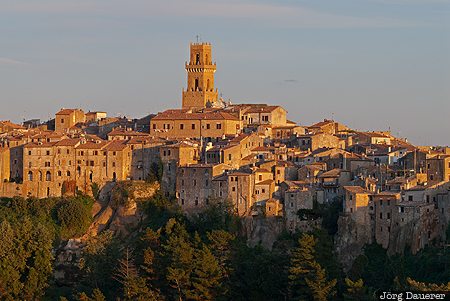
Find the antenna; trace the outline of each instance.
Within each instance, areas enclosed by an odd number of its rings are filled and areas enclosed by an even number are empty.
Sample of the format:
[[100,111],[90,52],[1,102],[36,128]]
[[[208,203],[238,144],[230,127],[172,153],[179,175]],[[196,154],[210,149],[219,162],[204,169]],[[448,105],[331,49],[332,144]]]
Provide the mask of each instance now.
[[199,43],[199,39],[200,37],[197,33],[196,38],[197,43]]

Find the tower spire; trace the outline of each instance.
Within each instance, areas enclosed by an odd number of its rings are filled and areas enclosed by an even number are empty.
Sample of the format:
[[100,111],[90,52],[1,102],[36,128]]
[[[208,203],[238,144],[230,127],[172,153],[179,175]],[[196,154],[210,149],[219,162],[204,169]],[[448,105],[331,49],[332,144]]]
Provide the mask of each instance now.
[[210,106],[218,106],[218,91],[214,87],[214,74],[216,70],[216,63],[212,64],[211,53],[211,43],[198,42],[200,37],[197,34],[197,43],[190,43],[190,60],[185,66],[187,73],[187,86],[186,90],[183,90],[182,97],[182,109],[201,109]]

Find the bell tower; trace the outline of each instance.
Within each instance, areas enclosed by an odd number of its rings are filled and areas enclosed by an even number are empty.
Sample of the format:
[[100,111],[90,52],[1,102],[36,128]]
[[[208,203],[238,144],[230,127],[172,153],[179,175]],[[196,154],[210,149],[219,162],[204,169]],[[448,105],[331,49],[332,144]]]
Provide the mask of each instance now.
[[214,74],[216,70],[216,63],[212,64],[211,53],[211,43],[190,43],[190,59],[189,63],[186,62],[185,67],[187,74],[187,89],[182,91],[182,109],[199,109],[218,106],[218,91],[214,87]]

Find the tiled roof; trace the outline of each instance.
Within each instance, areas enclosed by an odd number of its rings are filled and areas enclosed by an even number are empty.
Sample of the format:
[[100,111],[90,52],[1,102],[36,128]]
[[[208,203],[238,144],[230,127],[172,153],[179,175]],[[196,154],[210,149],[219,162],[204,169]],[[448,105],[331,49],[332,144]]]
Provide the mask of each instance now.
[[76,111],[83,111],[80,109],[61,109],[60,111],[55,114],[58,115],[69,115]]
[[344,186],[343,188],[348,191],[353,193],[366,194],[371,194],[371,192],[367,190],[362,187],[358,186]]

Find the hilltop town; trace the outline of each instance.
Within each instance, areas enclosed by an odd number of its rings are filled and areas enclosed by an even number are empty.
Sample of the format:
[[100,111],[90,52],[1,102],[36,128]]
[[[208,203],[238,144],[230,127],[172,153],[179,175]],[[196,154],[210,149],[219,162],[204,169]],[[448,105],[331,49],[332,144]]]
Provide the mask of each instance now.
[[[335,244],[342,262],[348,265],[361,253],[364,245],[376,242],[393,254],[402,252],[408,246],[414,254],[431,243],[443,243],[450,216],[450,147],[416,146],[386,131],[356,131],[336,121],[326,119],[311,125],[301,125],[289,120],[287,110],[280,104],[233,104],[220,98],[214,80],[216,65],[212,59],[212,46],[208,43],[191,43],[189,61],[184,65],[187,72],[187,86],[182,93],[181,108],[170,109],[141,118],[109,117],[106,112],[86,112],[82,108],[60,109],[52,120],[45,122],[35,119],[18,124],[7,121],[0,121],[0,197],[39,198],[73,196],[80,192],[91,195],[108,184],[149,181],[162,168],[160,184],[162,193],[178,205],[187,216],[196,215],[213,203],[230,202],[235,214],[251,223],[250,234],[263,223],[277,233],[303,231],[316,227],[319,220],[300,212],[313,211],[317,204],[341,203],[342,207],[338,223],[339,227]],[[270,249],[272,241],[263,237],[267,231],[257,237]]]

